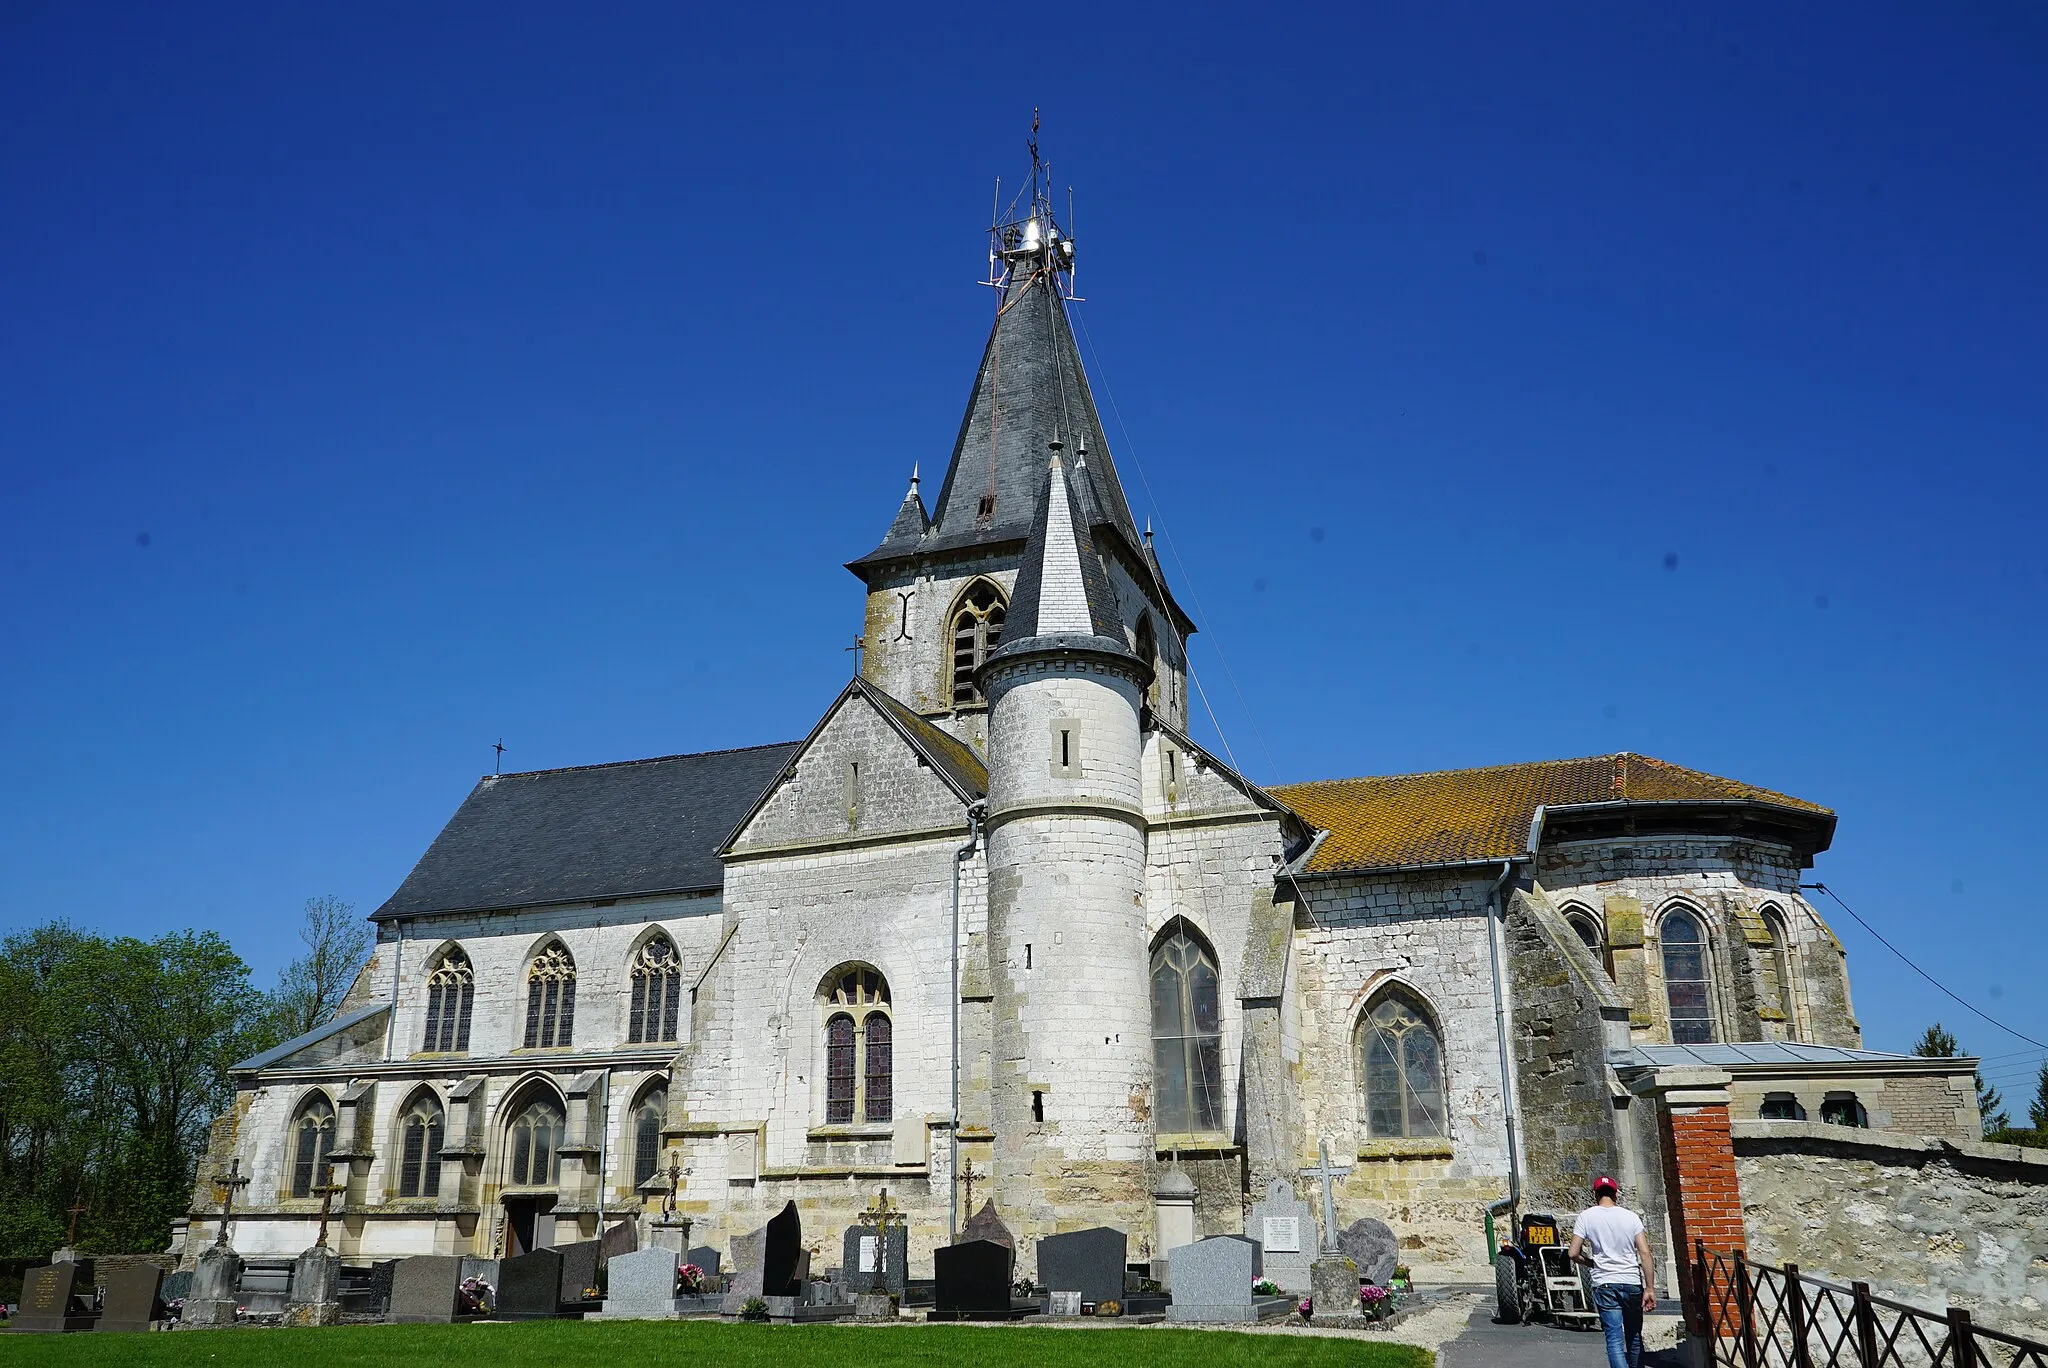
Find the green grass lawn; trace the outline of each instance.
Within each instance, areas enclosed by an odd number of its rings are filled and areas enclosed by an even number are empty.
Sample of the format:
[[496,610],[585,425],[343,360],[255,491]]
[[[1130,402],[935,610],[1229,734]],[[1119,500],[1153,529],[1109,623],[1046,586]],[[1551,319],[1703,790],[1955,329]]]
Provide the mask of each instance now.
[[0,1364],[69,1365],[190,1364],[200,1368],[274,1368],[310,1363],[341,1368],[464,1368],[468,1365],[545,1364],[549,1368],[624,1368],[661,1361],[733,1368],[851,1368],[892,1368],[896,1365],[1068,1365],[1091,1368],[1431,1368],[1433,1356],[1418,1348],[1350,1339],[1180,1330],[922,1326],[879,1327],[747,1325],[705,1321],[677,1322],[541,1322],[444,1326],[349,1326],[315,1330],[231,1330],[138,1334],[0,1335]]

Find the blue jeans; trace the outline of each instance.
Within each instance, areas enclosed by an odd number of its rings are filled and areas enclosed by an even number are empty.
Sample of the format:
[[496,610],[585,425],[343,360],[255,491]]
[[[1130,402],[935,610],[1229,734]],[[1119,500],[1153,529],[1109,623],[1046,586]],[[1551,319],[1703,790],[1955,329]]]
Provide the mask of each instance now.
[[1641,1368],[1643,1357],[1643,1289],[1640,1285],[1620,1284],[1600,1284],[1593,1287],[1595,1306],[1599,1314],[1605,1335],[1609,1368]]

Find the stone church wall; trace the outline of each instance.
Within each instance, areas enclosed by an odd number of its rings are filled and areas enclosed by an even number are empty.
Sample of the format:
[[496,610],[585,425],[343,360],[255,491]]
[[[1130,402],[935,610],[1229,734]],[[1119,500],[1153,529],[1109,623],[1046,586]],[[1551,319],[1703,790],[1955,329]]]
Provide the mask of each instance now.
[[1957,1142],[1812,1123],[1738,1121],[1732,1124],[1749,1256],[1763,1263],[1797,1262],[1803,1272],[1834,1282],[1868,1281],[1874,1293],[1937,1312],[1949,1304],[1967,1309],[1982,1327],[2048,1341],[2048,1153],[1974,1141]]
[[[1810,1043],[1860,1047],[1861,1033],[1850,1004],[1844,952],[1823,918],[1799,893],[1801,868],[1791,849],[1764,842],[1721,837],[1659,837],[1546,844],[1538,859],[1538,879],[1561,910],[1586,914],[1603,928],[1616,985],[1630,1008],[1634,1043],[1671,1043],[1659,934],[1660,920],[1680,904],[1696,913],[1707,927],[1719,1040],[1752,1041],[1790,1037]],[[1792,1021],[1762,1014],[1769,942],[1761,915],[1767,907],[1779,910],[1787,930],[1794,1005]]]
[[[1292,950],[1299,977],[1302,1105],[1307,1164],[1319,1139],[1328,1139],[1333,1159],[1356,1165],[1337,1193],[1340,1224],[1370,1215],[1392,1224],[1412,1265],[1483,1276],[1489,1253],[1482,1248],[1483,1206],[1506,1195],[1508,1163],[1487,939],[1487,918],[1492,877],[1489,873],[1420,872],[1358,877],[1304,879]],[[1365,1133],[1357,1033],[1368,1001],[1383,984],[1403,983],[1425,1001],[1441,1027],[1448,1078],[1450,1135],[1444,1139],[1374,1140]]]

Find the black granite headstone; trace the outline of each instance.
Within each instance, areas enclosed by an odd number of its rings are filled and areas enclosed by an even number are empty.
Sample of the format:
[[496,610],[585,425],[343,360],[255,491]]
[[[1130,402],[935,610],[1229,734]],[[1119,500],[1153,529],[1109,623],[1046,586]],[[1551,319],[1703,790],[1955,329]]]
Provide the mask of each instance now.
[[764,1233],[762,1297],[802,1295],[798,1277],[799,1256],[803,1251],[801,1243],[801,1221],[794,1201],[789,1201],[781,1211],[767,1223]]
[[19,1333],[53,1333],[91,1328],[90,1318],[79,1314],[73,1303],[74,1295],[89,1278],[89,1265],[63,1262],[31,1269],[25,1274],[19,1309],[8,1328]]
[[597,1286],[597,1273],[601,1252],[601,1241],[586,1241],[560,1246],[555,1250],[561,1256],[561,1274],[559,1303],[563,1306],[579,1305],[596,1298],[585,1295]]
[[501,1261],[494,1319],[529,1319],[552,1318],[560,1315],[563,1259],[559,1251],[545,1248]]
[[689,1250],[684,1261],[698,1266],[707,1277],[713,1277],[720,1274],[722,1266],[721,1254],[716,1248],[709,1246],[696,1246]]
[[1007,1315],[1011,1308],[1013,1252],[1008,1248],[992,1241],[978,1240],[939,1248],[934,1251],[934,1304],[936,1312],[955,1316],[983,1314]]
[[842,1280],[850,1292],[886,1292],[900,1298],[906,1293],[908,1255],[907,1230],[902,1224],[892,1224],[885,1232],[873,1225],[857,1225],[847,1228],[843,1238]]
[[1125,1275],[1127,1259],[1127,1237],[1124,1231],[1108,1227],[1099,1227],[1039,1238],[1036,1248],[1039,1287],[1047,1291],[1080,1292],[1083,1303],[1121,1302],[1125,1295]]
[[154,1264],[139,1263],[123,1267],[109,1269],[101,1274],[102,1304],[100,1318],[94,1327],[94,1331],[146,1331],[161,1315],[159,1294],[164,1275],[162,1269]]
[[374,1262],[371,1266],[368,1287],[367,1301],[364,1309],[373,1314],[383,1317],[389,1311],[398,1259]]

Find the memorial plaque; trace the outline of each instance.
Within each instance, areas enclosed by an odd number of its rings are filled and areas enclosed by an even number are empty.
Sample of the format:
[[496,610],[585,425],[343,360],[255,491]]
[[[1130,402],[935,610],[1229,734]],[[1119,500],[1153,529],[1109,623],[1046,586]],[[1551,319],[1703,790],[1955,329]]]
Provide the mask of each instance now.
[[161,1316],[160,1292],[164,1276],[162,1269],[154,1264],[138,1263],[103,1271],[100,1276],[102,1295],[102,1314],[94,1327],[94,1331],[147,1331]]
[[1120,1301],[1124,1298],[1128,1240],[1124,1231],[1108,1227],[1095,1228],[1044,1237],[1037,1241],[1038,1284],[1049,1291],[1079,1291],[1084,1302]]
[[386,1319],[391,1324],[449,1324],[457,1318],[462,1259],[452,1256],[421,1255],[397,1261],[391,1277],[391,1290]]

